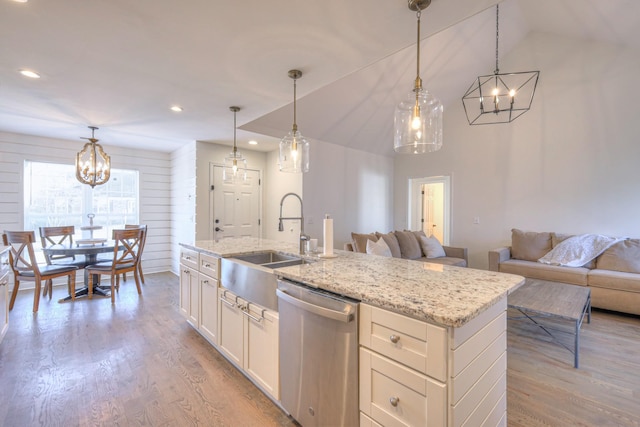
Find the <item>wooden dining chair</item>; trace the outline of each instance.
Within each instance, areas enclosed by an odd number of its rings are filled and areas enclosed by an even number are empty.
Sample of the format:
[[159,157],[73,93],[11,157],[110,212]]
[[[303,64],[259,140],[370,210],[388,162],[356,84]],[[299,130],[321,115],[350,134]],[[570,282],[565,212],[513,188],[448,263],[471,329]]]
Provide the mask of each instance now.
[[[39,231],[42,248],[59,245],[66,246],[73,246],[73,236],[75,233],[75,226],[69,226],[39,227]],[[83,256],[76,257],[75,255],[51,255],[44,251],[45,262],[49,265],[72,265],[82,269],[86,263]],[[43,290],[43,296],[46,296],[47,292],[50,287],[49,280]],[[71,289],[68,290],[71,294]]]
[[76,271],[77,267],[69,265],[38,265],[33,246],[35,239],[35,231],[5,231],[2,237],[4,245],[10,247],[9,258],[14,277],[14,286],[10,302],[9,310],[13,308],[19,287],[21,281],[31,281],[35,282],[33,313],[38,311],[42,279],[45,281],[45,286],[48,287],[49,299],[51,299],[52,293],[52,278],[68,276],[68,286],[73,299],[75,300],[75,285]]
[[113,305],[115,302],[115,291],[119,289],[119,275],[123,273],[133,272],[138,294],[141,294],[140,281],[138,271],[139,256],[141,251],[142,239],[144,230],[140,228],[133,229],[114,229],[112,232],[112,238],[115,244],[112,260],[98,263],[84,268],[89,277],[88,286],[88,295],[91,300],[93,292],[93,283],[94,275],[98,277],[99,284],[101,275],[111,275],[111,300]]
[[[143,285],[145,282],[144,275],[142,269],[142,256],[145,246],[148,227],[144,224],[125,224],[124,227],[126,229],[134,229],[139,228],[143,230],[143,234],[141,246],[139,253],[138,272],[140,279]],[[126,273],[122,273],[122,279],[126,281]]]

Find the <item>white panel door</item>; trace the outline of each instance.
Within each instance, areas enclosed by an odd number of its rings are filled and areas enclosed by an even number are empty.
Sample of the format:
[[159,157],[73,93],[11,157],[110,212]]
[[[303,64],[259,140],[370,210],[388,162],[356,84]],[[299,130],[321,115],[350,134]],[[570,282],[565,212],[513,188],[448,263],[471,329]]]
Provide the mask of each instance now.
[[260,172],[255,170],[247,170],[247,181],[240,183],[225,183],[222,177],[223,168],[221,166],[211,165],[210,170],[211,193],[210,220],[210,239],[216,239],[247,236],[252,237],[260,237],[261,212],[260,205]]

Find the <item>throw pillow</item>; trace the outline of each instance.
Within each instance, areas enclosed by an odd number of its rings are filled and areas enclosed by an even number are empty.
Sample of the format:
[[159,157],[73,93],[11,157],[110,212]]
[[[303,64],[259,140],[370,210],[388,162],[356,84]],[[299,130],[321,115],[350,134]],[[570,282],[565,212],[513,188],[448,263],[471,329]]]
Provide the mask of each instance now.
[[420,245],[424,254],[428,258],[438,258],[446,256],[444,249],[438,239],[433,236],[430,237],[420,236]]
[[354,249],[355,252],[366,253],[367,240],[371,240],[375,242],[379,239],[374,233],[366,234],[353,233],[351,233]]
[[383,234],[376,232],[376,237],[383,239],[388,246],[391,252],[391,256],[397,258],[401,258],[401,252],[399,244],[396,236],[393,231],[386,234]]
[[414,233],[410,231],[394,231],[399,244],[401,253],[401,257],[405,259],[418,259],[422,257],[422,251],[419,244],[417,239]]
[[640,239],[627,239],[613,245],[602,253],[597,259],[597,268],[601,269],[625,272],[634,273],[640,273]]
[[526,232],[514,228],[512,231],[512,237],[511,258],[536,262],[552,249],[551,246],[551,233],[547,232]]
[[367,240],[366,247],[366,253],[380,256],[391,257],[392,255],[391,251],[385,240],[382,238],[375,242],[371,240]]

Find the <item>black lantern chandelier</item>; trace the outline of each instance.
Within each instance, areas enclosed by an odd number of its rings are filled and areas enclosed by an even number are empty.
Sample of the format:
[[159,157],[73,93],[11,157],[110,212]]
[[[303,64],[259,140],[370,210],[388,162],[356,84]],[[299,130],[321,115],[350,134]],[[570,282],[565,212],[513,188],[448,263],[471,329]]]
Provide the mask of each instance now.
[[470,87],[462,98],[466,115],[470,125],[509,123],[519,117],[530,109],[537,84],[540,71],[532,71],[508,73],[500,73],[498,63],[499,17],[499,5],[496,5],[496,65],[494,74],[490,75],[479,76]]

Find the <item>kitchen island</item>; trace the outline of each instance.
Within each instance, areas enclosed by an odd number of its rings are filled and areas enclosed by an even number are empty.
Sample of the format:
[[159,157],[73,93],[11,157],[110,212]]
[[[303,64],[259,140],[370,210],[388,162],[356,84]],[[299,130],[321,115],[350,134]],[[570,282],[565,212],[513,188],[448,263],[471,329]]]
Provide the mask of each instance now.
[[[506,310],[508,293],[525,282],[521,276],[340,251],[336,251],[337,258],[304,257],[314,262],[274,269],[279,277],[361,301],[359,323],[360,363],[359,369],[361,425],[387,425],[401,423],[408,425],[506,425]],[[198,256],[224,258],[265,251],[297,255],[299,245],[262,239],[240,238],[216,241],[199,241],[194,244],[180,244],[188,257]],[[217,347],[224,321],[219,314],[218,335],[208,339]],[[279,397],[277,385],[267,391],[277,403]],[[192,318],[191,323],[195,327],[199,323]],[[224,294],[224,282],[219,286]]]

